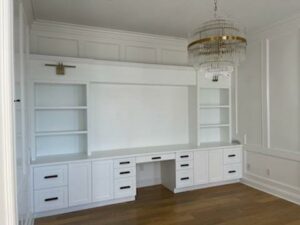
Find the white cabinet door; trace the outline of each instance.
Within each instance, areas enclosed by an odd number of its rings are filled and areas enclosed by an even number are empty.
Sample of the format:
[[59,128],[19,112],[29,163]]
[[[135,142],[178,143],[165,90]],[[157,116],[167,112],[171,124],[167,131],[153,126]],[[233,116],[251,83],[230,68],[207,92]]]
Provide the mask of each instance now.
[[194,184],[196,185],[208,183],[208,168],[209,158],[208,151],[195,151],[194,154]]
[[216,150],[210,150],[209,153],[209,182],[215,182],[222,181],[223,179],[223,166],[224,168],[223,161],[223,149],[218,149]]
[[92,179],[93,191],[92,196],[93,202],[103,201],[106,200],[110,200],[114,198],[113,173],[113,161],[111,160],[108,160],[104,161],[96,161],[92,163]]
[[81,162],[79,163],[70,163],[69,166],[69,206],[75,206],[83,204],[87,204],[91,202],[91,162]]

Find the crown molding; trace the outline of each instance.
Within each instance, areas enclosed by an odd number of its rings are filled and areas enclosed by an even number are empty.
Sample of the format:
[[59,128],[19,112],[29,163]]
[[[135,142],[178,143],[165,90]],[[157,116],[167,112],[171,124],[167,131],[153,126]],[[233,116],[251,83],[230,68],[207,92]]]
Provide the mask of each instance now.
[[81,25],[66,23],[44,20],[35,20],[32,25],[32,32],[54,32],[62,34],[70,35],[91,36],[94,38],[100,37],[98,38],[118,39],[130,41],[136,41],[150,43],[148,42],[154,43],[160,45],[176,45],[186,48],[187,44],[187,39],[168,36],[150,34],[134,32],[121,30],[110,29],[106,28],[96,27]]

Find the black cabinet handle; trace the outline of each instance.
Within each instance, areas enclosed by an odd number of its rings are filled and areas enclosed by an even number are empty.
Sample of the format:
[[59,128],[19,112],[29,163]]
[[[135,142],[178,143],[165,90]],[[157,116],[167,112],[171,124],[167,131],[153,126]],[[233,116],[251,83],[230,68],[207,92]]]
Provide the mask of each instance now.
[[229,155],[227,156],[231,158],[237,156],[234,154]]
[[156,160],[161,159],[161,157],[152,157],[152,160]]
[[190,165],[188,164],[182,164],[181,167],[188,167]]
[[130,164],[130,161],[123,161],[125,162],[121,162],[118,164],[122,165],[126,164]]
[[184,177],[182,178],[180,179],[182,180],[189,180],[189,177]]
[[123,171],[125,172],[120,172],[120,175],[129,174],[130,174],[130,171]]
[[188,155],[184,155],[180,156],[180,158],[188,158],[190,156]]
[[231,173],[229,174],[236,173],[236,171],[234,170],[232,170],[228,172]]
[[124,186],[119,188],[122,190],[125,189],[130,189],[132,187],[130,186]]
[[45,176],[44,179],[49,179],[58,178],[58,175],[47,175],[49,176]]
[[21,102],[21,100],[19,99],[15,99],[14,102],[16,103],[17,102]]
[[54,201],[58,200],[58,197],[54,197],[52,198],[48,198],[44,200],[45,202]]

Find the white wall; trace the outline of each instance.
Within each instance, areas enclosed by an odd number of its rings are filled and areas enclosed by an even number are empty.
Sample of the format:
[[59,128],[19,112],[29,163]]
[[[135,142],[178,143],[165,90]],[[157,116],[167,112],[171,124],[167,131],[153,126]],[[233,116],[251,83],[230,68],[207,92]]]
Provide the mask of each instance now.
[[29,153],[26,141],[25,119],[25,108],[26,102],[24,86],[24,76],[28,70],[29,46],[29,25],[27,17],[24,11],[22,2],[15,0],[14,3],[14,75],[15,73],[14,80],[15,84],[14,87],[14,100],[19,99],[22,101],[14,103],[15,121],[15,148],[16,156],[17,190],[19,224],[29,224],[31,221],[31,204],[29,187],[30,183]]
[[186,48],[187,42],[185,39],[164,36],[145,34],[91,27],[45,21],[35,21],[32,26],[31,35],[31,53],[49,55],[76,57],[118,61],[137,62],[161,64],[182,65],[187,65],[187,52]]
[[299,41],[300,15],[285,21],[279,22],[259,33],[250,37],[250,42],[248,47],[247,60],[239,67],[238,82],[238,97],[239,95],[238,108],[239,138],[245,142],[245,182],[297,202],[300,203],[300,155],[299,132],[300,125],[299,120],[300,111],[299,104],[300,99],[299,66]]

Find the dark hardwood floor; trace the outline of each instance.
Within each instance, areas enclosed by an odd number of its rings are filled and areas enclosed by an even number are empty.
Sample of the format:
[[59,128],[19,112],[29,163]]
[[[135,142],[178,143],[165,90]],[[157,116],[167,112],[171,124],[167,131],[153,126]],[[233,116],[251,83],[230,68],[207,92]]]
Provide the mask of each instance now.
[[138,189],[137,201],[132,202],[102,207],[71,213],[44,218],[37,219],[34,225],[186,225],[284,225],[300,225],[300,206],[291,203],[251,188],[241,184],[234,184],[211,188],[176,194],[176,195],[161,186],[156,186]]

